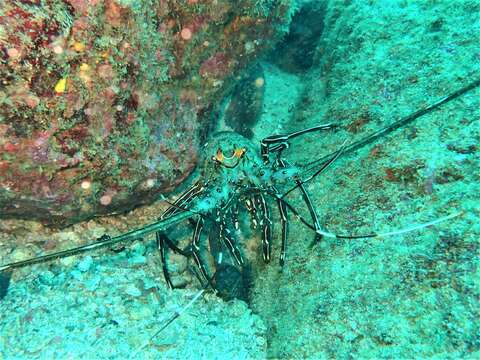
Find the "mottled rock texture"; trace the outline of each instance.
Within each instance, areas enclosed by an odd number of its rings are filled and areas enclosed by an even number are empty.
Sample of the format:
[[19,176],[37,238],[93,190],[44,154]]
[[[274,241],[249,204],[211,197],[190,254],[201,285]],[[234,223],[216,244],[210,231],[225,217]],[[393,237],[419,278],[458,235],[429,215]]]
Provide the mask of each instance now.
[[[277,238],[272,239],[272,260],[268,266],[257,266],[253,304],[255,313],[260,314],[268,326],[268,359],[478,359],[480,355],[480,285],[480,222],[480,158],[478,148],[480,137],[480,87],[390,135],[338,160],[326,171],[306,185],[323,228],[338,234],[366,234],[404,228],[462,210],[465,215],[427,229],[380,239],[324,239],[312,248],[313,234],[290,214],[286,264],[281,270],[277,264],[281,243],[279,215],[271,212]],[[361,0],[342,1],[326,1],[323,32],[318,41],[312,68],[301,76],[293,77],[294,69],[265,67],[265,105],[263,115],[254,131],[256,139],[269,134],[291,131],[328,122],[338,123],[337,130],[313,134],[294,140],[284,155],[292,164],[302,164],[339,149],[344,140],[354,141],[464,86],[480,76],[480,3],[476,1],[407,2],[399,0],[369,2]],[[309,218],[300,192],[290,194],[287,200]],[[295,101],[291,115],[279,112]]]
[[40,220],[44,223],[61,226],[97,215],[126,210],[154,199],[156,195],[170,191],[184,179],[195,166],[200,144],[211,126],[219,99],[228,91],[234,78],[281,34],[291,12],[290,1],[219,1],[195,0],[181,1],[159,0],[134,1],[128,0],[77,0],[21,1],[5,0],[0,11],[0,217],[14,217]]

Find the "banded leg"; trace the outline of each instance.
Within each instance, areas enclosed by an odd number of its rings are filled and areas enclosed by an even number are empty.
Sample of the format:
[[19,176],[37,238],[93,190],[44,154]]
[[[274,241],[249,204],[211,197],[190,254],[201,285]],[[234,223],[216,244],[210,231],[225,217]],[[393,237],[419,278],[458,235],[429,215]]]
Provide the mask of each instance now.
[[220,220],[218,222],[214,222],[211,227],[209,236],[209,240],[211,252],[214,257],[216,265],[220,265],[223,261],[223,253],[220,244],[223,244],[227,249],[231,257],[239,266],[243,266],[244,262],[243,258],[239,249],[237,246],[232,234],[226,225],[226,220],[225,216],[222,217],[219,210],[217,210],[217,216]]
[[271,242],[272,232],[270,214],[269,208],[267,203],[262,193],[254,196],[254,198],[261,211],[262,219],[261,217],[260,224],[262,227],[262,239],[263,257],[265,262],[268,263],[271,257]]
[[161,259],[162,263],[162,269],[164,278],[167,285],[170,289],[174,289],[174,286],[171,280],[170,274],[168,270],[167,262],[166,257],[166,251],[165,246],[168,240],[169,240],[166,235],[162,232],[156,232],[155,234],[156,238],[157,246],[160,252]]
[[302,193],[302,196],[306,204],[311,216],[315,229],[315,234],[314,243],[318,243],[322,239],[322,235],[320,234],[321,228],[317,213],[311,201],[310,197],[303,184],[301,184],[299,180],[296,181]]
[[[166,253],[166,246],[173,251],[186,257],[190,257],[190,252],[178,248],[168,237],[164,232],[156,232],[156,239],[157,247],[160,253],[162,264],[162,269],[165,280],[170,289],[174,288],[168,269]],[[204,186],[199,181],[180,195],[180,196],[173,204],[166,209],[159,219],[162,219],[168,216],[172,216],[182,210],[179,208],[187,205],[200,194],[204,190]]]
[[230,231],[226,226],[225,221],[220,222],[220,238],[221,240],[225,245],[229,251],[232,257],[239,266],[242,266],[244,263],[244,261],[240,251],[237,246],[234,240]]
[[219,240],[220,236],[220,229],[219,222],[213,222],[210,227],[209,232],[209,241],[210,251],[214,259],[215,265],[220,265],[223,261],[223,255],[221,243]]
[[158,250],[159,248],[162,264],[162,270],[164,278],[167,284],[170,289],[174,289],[175,288],[171,280],[170,274],[168,270],[167,260],[166,255],[166,249],[167,247],[174,252],[188,258],[191,256],[191,251],[179,248],[172,242],[164,232],[157,232],[155,233]]
[[[280,196],[276,200],[279,211],[280,216],[281,228],[282,226],[281,233],[281,244],[280,259],[279,261],[281,266],[283,267],[286,257],[286,252],[288,232],[288,225],[287,208],[284,202],[281,201]],[[274,186],[273,189],[277,194],[278,192]]]
[[196,222],[195,228],[192,239],[191,248],[191,253],[195,262],[201,273],[205,281],[215,290],[210,277],[208,274],[207,269],[201,258],[200,253],[200,248],[199,244],[201,235],[204,225],[204,221],[203,217],[199,216]]
[[[334,163],[342,153],[345,148],[346,141],[342,146],[335,156],[334,156],[325,163],[318,169],[315,172],[315,173],[306,179],[301,180],[299,179],[295,179],[296,185],[284,193],[279,199],[283,199],[290,193],[294,190],[298,188],[301,190],[303,199],[306,204],[313,222],[313,226],[315,231],[315,236],[313,244],[318,243],[322,238],[324,232],[321,227],[316,210],[312,203],[309,195],[307,191],[303,184],[311,180],[320,174],[327,169],[330,165]],[[277,166],[281,167],[285,167],[289,164],[280,157],[281,153],[279,153],[277,159]],[[277,202],[279,201],[277,193]],[[283,206],[286,206],[284,202]]]
[[[273,190],[278,196],[276,200],[279,211],[282,230],[281,234],[282,238],[281,242],[280,265],[283,266],[285,262],[286,257],[286,253],[288,232],[288,225],[287,208],[285,204],[281,199],[280,193],[278,191],[275,187],[272,187]],[[320,241],[321,237],[319,233],[321,230],[320,224],[317,213],[311,201],[308,193],[304,187],[300,182],[300,180],[296,180],[297,185],[299,186],[302,192],[302,197],[307,206],[314,224],[315,230],[316,228],[314,241],[316,242]],[[279,156],[277,159],[277,166],[281,168],[287,167],[288,163]]]
[[239,230],[240,225],[239,222],[239,212],[238,203],[236,202],[232,204],[231,209],[231,220],[235,230]]
[[245,204],[246,208],[250,215],[251,221],[251,227],[254,231],[258,226],[259,220],[256,202],[254,196],[250,196],[252,197],[247,197],[245,200]]
[[[221,222],[225,223],[226,214],[221,221],[214,222],[210,228],[209,240],[210,244],[210,250],[215,260],[215,271],[212,278],[212,281],[219,296],[228,301],[236,298],[246,301],[248,298],[248,284],[247,280],[244,276],[245,269],[243,265],[243,260],[238,249],[232,239],[229,235],[226,228],[222,236]],[[224,250],[226,246],[229,250]],[[233,265],[236,261],[237,266]],[[227,254],[231,254],[229,258]]]
[[[310,198],[309,194],[305,188],[301,180],[297,179],[294,181],[302,193],[302,197],[308,209],[314,225],[315,229],[321,231],[320,221],[319,220],[318,215],[314,206]],[[277,158],[277,162],[280,167],[285,167],[290,164],[282,158]],[[316,230],[314,242],[317,243],[321,240],[322,236]],[[285,207],[284,203],[282,206]]]
[[[275,152],[277,153],[276,162],[276,167],[284,168],[288,165],[281,157],[282,151],[289,147],[289,140],[295,137],[314,131],[331,129],[334,125],[330,124],[325,124],[284,135],[274,135],[266,138],[261,141],[261,155],[265,163],[269,162],[268,154]],[[282,242],[280,256],[280,265],[283,266],[285,262],[288,232],[288,225],[287,208],[278,193],[277,189],[273,188],[274,192],[278,194],[277,205],[279,210],[282,229]],[[300,180],[296,180],[297,186],[301,188],[303,198],[311,215],[315,228],[320,230],[320,225],[316,211],[306,190]],[[266,252],[265,243],[264,244],[264,260],[266,256],[270,257],[270,251]],[[321,237],[316,231],[315,234],[315,241],[319,241]],[[265,227],[263,237],[266,238]]]
[[[261,155],[266,164],[269,160],[268,155],[273,152],[277,152],[276,166],[283,168],[287,166],[287,162],[280,157],[283,150],[289,147],[288,140],[295,137],[314,131],[331,129],[335,125],[331,124],[325,124],[284,135],[273,135],[262,140],[261,145]],[[287,210],[285,204],[281,201],[277,199],[277,205],[278,205],[281,218],[282,228],[282,248],[280,258],[280,262],[283,266],[286,254],[287,228]],[[293,189],[299,187],[302,193],[302,197],[306,204],[312,218],[314,225],[317,230],[321,231],[320,224],[317,213],[311,201],[310,197],[301,180],[295,180],[296,185]],[[314,177],[327,168],[339,155],[338,155],[312,177]],[[320,241],[321,236],[316,230],[315,235],[315,242]],[[282,196],[285,197],[292,189]]]

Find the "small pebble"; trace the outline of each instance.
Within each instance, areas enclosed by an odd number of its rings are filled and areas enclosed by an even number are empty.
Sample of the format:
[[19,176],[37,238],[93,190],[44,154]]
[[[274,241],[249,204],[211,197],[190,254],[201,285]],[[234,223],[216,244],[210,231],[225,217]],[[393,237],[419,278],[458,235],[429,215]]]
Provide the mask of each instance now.
[[93,260],[91,256],[85,256],[78,265],[78,269],[82,272],[87,272],[90,268],[93,263]]
[[148,290],[152,288],[156,288],[157,287],[157,283],[152,279],[148,277],[145,277],[143,280],[143,286],[145,290]]
[[135,307],[130,311],[129,315],[130,319],[138,321],[138,320],[149,319],[153,316],[153,314],[151,310],[147,306],[141,305],[143,306]]
[[146,262],[146,257],[137,255],[136,255],[131,258],[128,259],[128,264],[131,265],[138,265],[145,264]]
[[77,270],[72,270],[70,273],[73,278],[78,281],[82,281],[83,280],[83,276],[81,272]]
[[11,58],[15,58],[19,56],[19,51],[15,48],[8,48],[7,51],[7,55]]
[[54,280],[55,276],[51,271],[43,271],[39,276],[39,281],[44,285],[49,285],[49,286],[54,284]]
[[125,287],[125,292],[129,295],[135,297],[137,297],[141,295],[142,294],[140,290],[135,286],[131,284],[129,285],[127,285],[126,289]]
[[183,28],[180,34],[183,40],[190,40],[192,37],[192,31],[188,28]]
[[111,203],[112,199],[110,195],[106,194],[107,195],[103,195],[100,199],[100,203],[105,206],[109,205]]
[[92,291],[96,290],[100,281],[101,280],[97,277],[93,277],[95,278],[89,279],[90,280],[86,281],[85,286],[88,291]]
[[105,284],[110,285],[112,285],[116,283],[116,279],[115,278],[110,276],[106,276],[104,279]]
[[99,315],[104,316],[106,316],[108,312],[108,310],[106,306],[102,304],[99,305],[101,306],[99,306],[97,311]]
[[55,281],[55,285],[57,285],[64,284],[66,279],[66,274],[62,272],[63,273],[61,273],[57,275],[56,276]]
[[145,245],[141,242],[136,242],[131,248],[130,253],[135,256],[136,255],[143,255],[146,253],[146,249]]

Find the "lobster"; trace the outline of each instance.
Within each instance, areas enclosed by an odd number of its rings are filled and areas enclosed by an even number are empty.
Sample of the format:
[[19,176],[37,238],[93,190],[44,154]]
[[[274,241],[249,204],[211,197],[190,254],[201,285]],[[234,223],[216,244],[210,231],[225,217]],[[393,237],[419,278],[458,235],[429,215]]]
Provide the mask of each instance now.
[[[250,217],[251,227],[261,231],[261,251],[264,262],[269,262],[272,257],[272,219],[271,202],[276,204],[280,216],[281,240],[279,260],[282,267],[285,263],[287,253],[289,213],[300,221],[314,234],[314,244],[320,242],[322,238],[335,238],[354,239],[391,236],[414,231],[449,220],[461,215],[461,210],[425,223],[381,233],[355,234],[335,234],[324,229],[305,185],[328,169],[339,157],[369,144],[466,93],[480,85],[480,78],[443,98],[406,116],[351,144],[344,142],[340,148],[332,153],[321,157],[304,166],[290,164],[282,155],[284,150],[289,148],[291,140],[309,133],[332,130],[337,126],[332,123],[319,125],[287,134],[268,136],[261,141],[259,152],[251,141],[233,132],[219,132],[204,146],[199,179],[173,202],[162,199],[170,205],[156,221],[148,225],[117,236],[103,235],[94,242],[86,245],[0,266],[0,272],[4,279],[9,277],[7,273],[14,269],[83,253],[142,238],[154,232],[162,263],[162,272],[168,287],[174,288],[168,267],[167,253],[171,251],[193,260],[203,287],[208,287],[226,299],[237,298],[246,299],[244,272],[248,267],[244,250],[234,234],[240,227],[240,210],[245,209]],[[168,229],[181,222],[188,222],[193,229],[191,239],[186,247],[180,247],[167,233]],[[308,220],[286,197],[295,191],[299,190],[310,216]],[[202,235],[208,227],[210,255],[213,260],[213,267],[208,265],[204,258]]]

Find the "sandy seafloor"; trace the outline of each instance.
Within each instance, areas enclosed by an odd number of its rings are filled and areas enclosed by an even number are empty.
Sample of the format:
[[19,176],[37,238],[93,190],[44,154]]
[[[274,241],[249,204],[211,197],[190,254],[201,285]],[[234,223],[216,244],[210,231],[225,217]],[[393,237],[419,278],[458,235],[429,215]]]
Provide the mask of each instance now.
[[[287,264],[281,273],[276,259],[270,265],[257,264],[250,305],[237,301],[228,303],[207,294],[140,352],[136,352],[174,311],[187,303],[196,292],[195,282],[186,280],[186,290],[167,291],[153,240],[135,243],[119,254],[108,250],[15,271],[8,295],[0,303],[0,358],[11,359],[91,358],[98,359],[144,358],[237,359],[288,358],[304,359],[346,358],[401,358],[474,359],[480,357],[480,275],[478,266],[480,198],[479,151],[480,89],[476,89],[383,139],[337,161],[330,170],[307,185],[325,228],[332,232],[358,234],[402,228],[462,210],[463,216],[429,229],[390,238],[359,240],[326,240],[310,249],[311,235],[297,220],[290,220]],[[312,134],[294,142],[286,155],[291,162],[302,163],[336,150],[345,139],[352,141],[461,87],[480,76],[480,4],[475,1],[414,2],[390,0],[370,4],[364,1],[326,2],[325,29],[317,45],[314,66],[304,74],[287,73],[267,61],[263,63],[265,74],[265,110],[254,130],[256,142],[266,135],[290,131],[328,122],[341,124],[337,131]],[[23,259],[41,251],[47,252],[85,243],[105,232],[117,234],[155,220],[164,205],[160,203],[121,216],[99,219],[58,231],[25,221],[1,221],[0,226],[0,256],[2,262]],[[274,257],[278,257],[279,221],[274,221]],[[291,195],[291,203],[304,210],[300,194]],[[180,262],[177,271],[187,266]]]

